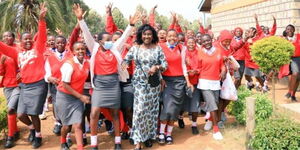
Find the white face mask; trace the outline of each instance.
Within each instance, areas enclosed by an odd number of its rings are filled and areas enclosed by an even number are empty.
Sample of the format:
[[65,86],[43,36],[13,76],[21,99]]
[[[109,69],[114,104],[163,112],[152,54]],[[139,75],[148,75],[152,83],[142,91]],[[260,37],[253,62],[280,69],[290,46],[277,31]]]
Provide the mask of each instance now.
[[103,48],[107,50],[111,49],[113,45],[112,41],[105,41],[103,45]]

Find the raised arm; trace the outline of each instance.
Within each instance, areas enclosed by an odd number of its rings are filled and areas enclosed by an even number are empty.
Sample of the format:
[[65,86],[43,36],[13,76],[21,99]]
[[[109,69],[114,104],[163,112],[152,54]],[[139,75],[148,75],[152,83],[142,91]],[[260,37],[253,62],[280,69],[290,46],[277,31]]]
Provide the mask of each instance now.
[[115,23],[113,19],[112,12],[112,3],[109,3],[108,7],[107,5],[106,8],[106,26],[105,28],[106,32],[110,33],[111,34],[112,34],[118,30],[118,28]]
[[12,58],[13,59],[17,62],[18,62],[18,50],[14,47],[9,46],[4,43],[0,41],[0,52],[5,55]]
[[90,52],[92,52],[95,45],[97,44],[89,30],[88,26],[87,25],[83,19],[83,11],[79,4],[74,4],[73,9],[74,12],[79,22],[80,27],[83,33],[84,39],[87,46]]
[[171,11],[172,21],[168,29],[171,30],[171,29],[175,29],[176,19],[176,15],[173,11],[172,13]]
[[274,15],[273,18],[273,25],[271,30],[270,35],[273,36],[276,34],[277,26],[276,19]]
[[73,50],[73,45],[77,40],[79,36],[80,32],[80,27],[78,23],[73,30],[70,37],[69,44],[69,48],[72,52]]
[[46,48],[47,34],[47,30],[45,18],[47,10],[46,6],[45,8],[45,3],[46,2],[42,3],[40,7],[40,11],[38,27],[38,31],[37,38],[35,46],[36,46],[36,50],[40,53],[43,54],[45,52]]
[[206,32],[201,22],[201,20],[200,18],[198,22],[199,24],[199,32],[202,34],[206,34]]
[[123,45],[124,45],[128,38],[131,34],[133,28],[135,24],[139,19],[140,21],[141,14],[138,12],[137,11],[133,17],[130,16],[129,20],[129,24],[126,29],[122,35],[114,44],[112,48],[112,50],[117,50],[121,53],[123,49]]
[[150,26],[155,27],[155,10],[157,7],[157,5],[155,5],[151,10],[150,14],[149,15],[149,25],[152,25]]
[[254,16],[256,24],[257,34],[259,36],[261,36],[263,33],[263,31],[260,25],[259,26],[258,17],[256,13]]

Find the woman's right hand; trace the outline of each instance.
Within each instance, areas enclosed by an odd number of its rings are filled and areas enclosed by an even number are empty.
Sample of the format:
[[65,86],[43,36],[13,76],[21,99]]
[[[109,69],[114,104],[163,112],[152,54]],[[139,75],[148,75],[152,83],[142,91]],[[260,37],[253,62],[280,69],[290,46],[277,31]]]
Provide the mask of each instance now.
[[127,70],[128,66],[128,64],[124,62],[121,64],[121,67],[123,71]]
[[74,4],[73,7],[73,11],[76,16],[78,20],[82,20],[83,18],[84,13],[82,9],[79,4]]
[[149,73],[151,75],[152,75],[157,72],[158,69],[157,65],[154,65],[150,68]]
[[80,98],[80,99],[83,103],[90,104],[90,97],[86,96],[87,95],[82,95]]
[[189,82],[187,82],[187,87],[191,89],[192,93],[194,90],[194,86]]
[[48,81],[56,85],[58,85],[59,81],[60,80],[54,77],[48,77]]
[[163,80],[161,80],[161,93],[163,91],[166,86],[167,88],[166,82]]

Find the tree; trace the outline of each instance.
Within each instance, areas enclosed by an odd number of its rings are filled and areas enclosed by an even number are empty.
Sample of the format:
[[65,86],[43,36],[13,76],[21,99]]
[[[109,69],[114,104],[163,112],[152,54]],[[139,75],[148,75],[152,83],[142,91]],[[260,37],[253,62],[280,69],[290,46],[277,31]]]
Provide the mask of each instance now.
[[289,64],[291,60],[291,56],[293,55],[294,51],[294,47],[292,43],[283,38],[275,36],[271,36],[273,37],[264,38],[261,40],[255,42],[251,47],[251,55],[254,61],[260,66],[260,70],[265,73],[267,74],[273,72],[272,81],[273,101],[275,105],[275,75],[279,70],[280,67],[286,64]]
[[124,16],[120,10],[116,7],[114,9],[113,7],[112,13],[114,20],[115,23],[119,29],[121,29],[125,30],[126,26],[127,26],[126,22],[126,18],[125,20]]
[[91,33],[96,34],[101,32],[105,30],[105,25],[103,17],[102,17],[96,12],[92,10],[88,13],[88,15],[85,19],[89,27]]
[[160,14],[156,13],[156,23],[162,24],[161,25],[163,30],[164,29],[168,29],[168,27],[170,23],[170,19],[167,17],[163,15],[158,15]]
[[[140,4],[138,6],[137,4],[136,11],[136,12],[140,12],[142,15],[146,15],[147,17],[147,13],[148,14],[146,9]],[[138,22],[136,25],[136,27],[138,27],[142,25],[142,22]]]

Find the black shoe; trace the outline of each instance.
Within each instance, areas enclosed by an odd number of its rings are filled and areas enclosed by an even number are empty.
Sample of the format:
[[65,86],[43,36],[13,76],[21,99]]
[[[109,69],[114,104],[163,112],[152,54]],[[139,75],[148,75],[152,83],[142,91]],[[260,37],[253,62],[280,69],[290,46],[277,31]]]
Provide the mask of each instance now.
[[121,150],[121,144],[115,144],[115,148],[113,149],[117,150]]
[[62,126],[60,125],[55,125],[53,131],[54,134],[58,136],[60,136]]
[[297,102],[297,100],[295,96],[291,96],[291,101],[293,102]]
[[134,145],[134,140],[131,138],[129,138],[129,143],[132,145]]
[[289,93],[288,92],[285,96],[285,98],[289,99],[290,97],[291,99],[291,94]]
[[192,128],[191,126],[192,132],[192,134],[196,135],[200,133],[199,132],[198,128],[193,126]]
[[28,142],[32,142],[30,143],[34,142],[35,136],[35,129],[30,129],[30,133],[28,138]]
[[105,123],[106,131],[108,131],[112,130],[113,126],[111,121],[107,120],[105,120],[104,123]]
[[251,90],[256,86],[254,84],[250,85],[247,83],[247,87],[250,91]]
[[134,148],[134,150],[142,150],[142,148],[140,147],[138,148]]
[[185,123],[184,123],[183,119],[178,119],[178,124],[180,128],[184,128],[185,127]]
[[166,138],[166,142],[168,145],[173,144],[173,140],[172,136],[167,136]]
[[[166,138],[165,134],[161,133],[160,132],[158,139],[158,143],[161,144],[165,144],[166,140],[164,139]],[[160,138],[161,134],[163,137],[164,138]]]
[[61,145],[61,150],[69,150],[69,148],[67,144],[68,143],[64,143],[62,144]]
[[150,139],[146,140],[144,143],[145,147],[152,147],[153,145],[152,140]]
[[129,139],[130,135],[126,132],[123,132],[121,136],[122,139],[124,140]]
[[42,144],[42,138],[40,137],[35,137],[35,139],[32,144],[33,148],[34,149],[35,149],[39,148]]
[[73,143],[72,144],[72,139],[71,138],[67,138],[67,143],[68,147],[71,147]]
[[87,138],[83,138],[83,146],[89,145],[88,144]]
[[7,148],[12,148],[14,145],[14,138],[12,137],[7,137],[6,143],[5,143],[4,147]]
[[16,141],[20,139],[20,131],[16,131],[18,132],[15,132],[14,137],[15,142]]

